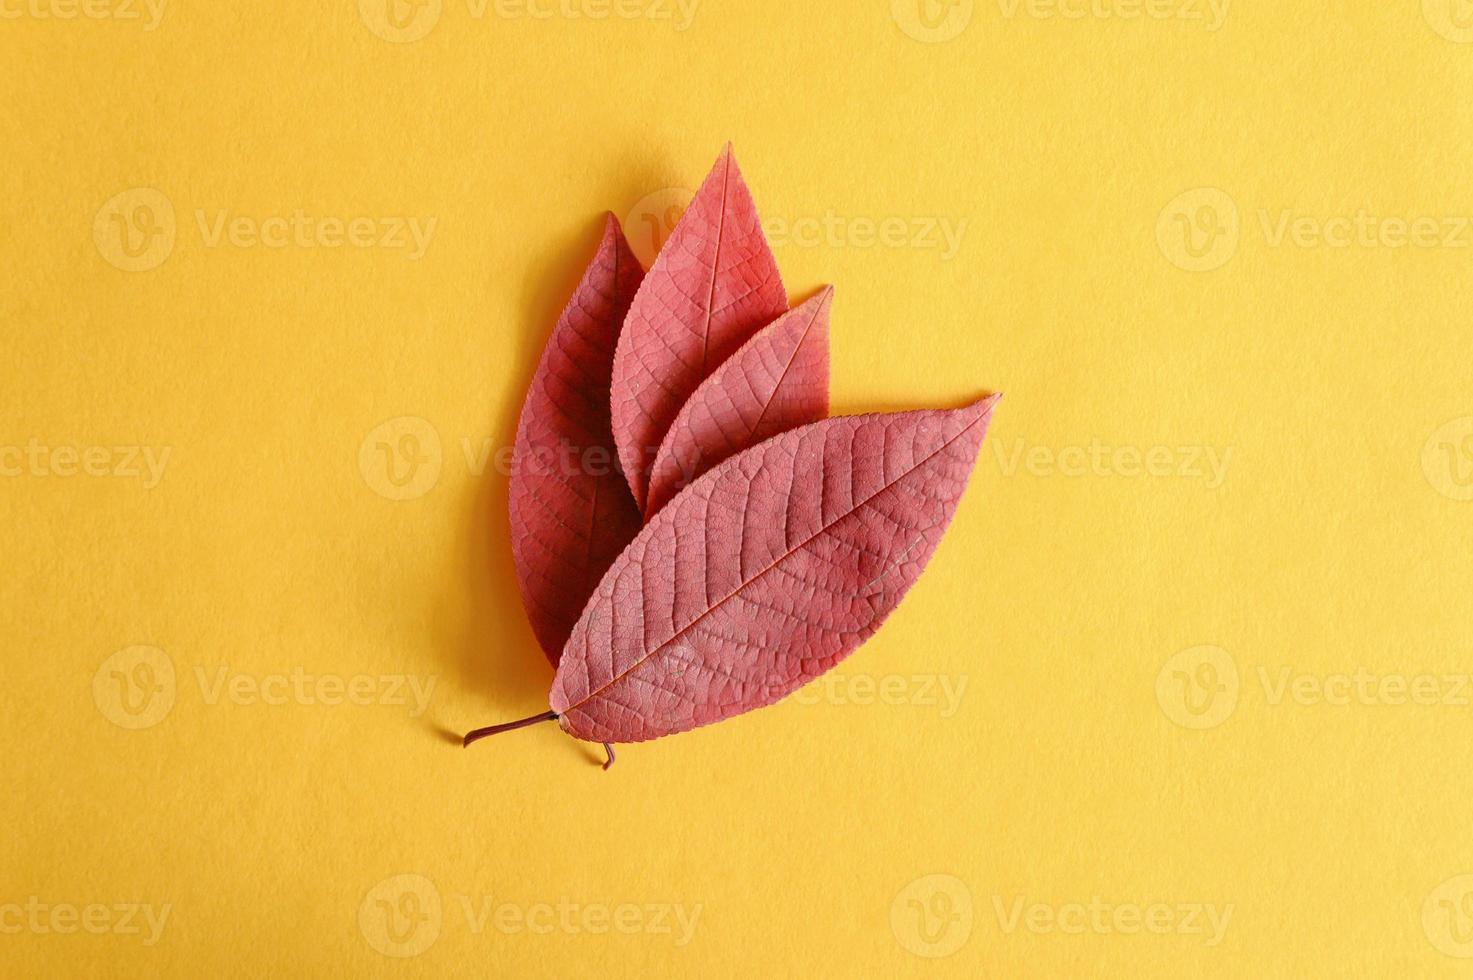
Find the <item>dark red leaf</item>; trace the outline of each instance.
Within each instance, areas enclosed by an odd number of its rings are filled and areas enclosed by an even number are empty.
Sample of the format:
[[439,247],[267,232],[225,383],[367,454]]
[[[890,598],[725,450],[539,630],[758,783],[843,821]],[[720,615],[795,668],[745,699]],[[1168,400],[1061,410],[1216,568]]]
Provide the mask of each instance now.
[[509,487],[511,542],[523,601],[538,641],[555,667],[568,635],[599,580],[641,527],[640,513],[619,470],[610,427],[609,397],[613,355],[619,330],[643,274],[614,217],[609,214],[598,251],[553,330],[528,391],[517,431]]
[[788,431],[727,460],[683,491],[661,510],[610,568],[571,634],[552,687],[550,704],[562,729],[578,738],[604,742],[640,741],[690,729],[772,703],[831,668],[873,633],[919,576],[948,524],[971,472],[997,395],[962,409],[833,418]]

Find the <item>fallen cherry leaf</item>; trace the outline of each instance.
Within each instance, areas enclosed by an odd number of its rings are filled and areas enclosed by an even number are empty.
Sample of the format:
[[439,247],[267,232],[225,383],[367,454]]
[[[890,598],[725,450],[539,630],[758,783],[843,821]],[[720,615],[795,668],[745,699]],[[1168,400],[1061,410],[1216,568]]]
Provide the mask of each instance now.
[[677,415],[659,450],[650,478],[646,520],[664,506],[681,488],[733,454],[789,429],[826,418],[828,411],[829,367],[828,328],[833,289],[826,286],[820,293],[763,328],[698,387]]
[[702,726],[776,701],[839,663],[875,631],[921,573],[945,530],[970,475],[996,399],[995,394],[961,409],[829,418],[776,436],[718,465],[663,508],[608,570],[569,638],[551,690],[549,719],[577,738],[603,743],[642,741]]
[[553,330],[530,385],[518,424],[509,487],[511,542],[523,602],[537,640],[554,666],[587,600],[614,559],[641,529],[641,516],[619,470],[610,426],[609,395],[614,350],[621,324],[643,275],[613,214],[609,214],[597,252]]
[[[576,738],[603,743],[611,766],[614,742],[643,741],[705,725],[776,701],[834,666],[872,635],[922,573],[952,517],[970,475],[998,395],[958,410],[878,414],[812,421],[826,412],[828,373],[827,320],[831,288],[789,313],[780,277],[728,145],[643,281],[639,266],[611,214],[600,249],[549,341],[522,410],[509,493],[513,547],[523,598],[540,643],[557,668],[546,713],[471,731],[462,743],[552,720]],[[624,466],[593,467],[590,452]],[[680,477],[710,469],[681,491]]]
[[755,206],[728,144],[659,253],[631,305],[615,353],[611,401],[613,434],[628,484],[640,509],[644,509],[654,457],[678,411],[702,381],[761,327],[787,311],[787,298],[777,266],[762,231]]

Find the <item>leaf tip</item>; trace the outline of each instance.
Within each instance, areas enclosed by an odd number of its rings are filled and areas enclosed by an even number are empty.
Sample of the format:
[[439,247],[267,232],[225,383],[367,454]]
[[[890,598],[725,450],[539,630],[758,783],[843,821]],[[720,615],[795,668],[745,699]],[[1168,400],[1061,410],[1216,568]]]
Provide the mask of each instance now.
[[721,176],[725,179],[729,179],[734,173],[740,179],[741,171],[736,159],[732,142],[728,140],[721,149],[710,172],[710,177]]
[[[600,253],[612,253],[616,262],[616,269],[622,267],[638,271],[639,279],[643,278],[644,269],[628,242],[618,218],[612,211],[606,211],[604,226],[600,248]],[[636,287],[639,280],[635,280]]]
[[969,405],[964,410],[980,419],[990,420],[991,414],[1002,397],[1002,392],[991,392],[977,399]]
[[615,248],[621,251],[628,249],[627,240],[623,232],[622,226],[617,216],[611,211],[605,211],[601,247],[606,248]]

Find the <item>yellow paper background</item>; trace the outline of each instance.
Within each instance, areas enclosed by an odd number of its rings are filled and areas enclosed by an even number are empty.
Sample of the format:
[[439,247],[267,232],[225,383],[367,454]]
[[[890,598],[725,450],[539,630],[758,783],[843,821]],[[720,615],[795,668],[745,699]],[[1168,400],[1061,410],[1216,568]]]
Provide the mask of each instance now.
[[[397,36],[380,2],[169,3],[151,30],[148,8],[103,0],[88,8],[144,19],[60,19],[68,0],[4,0],[1,10],[0,461],[6,573],[1,578],[0,972],[7,976],[1241,976],[1455,976],[1471,967],[1473,845],[1467,821],[1473,490],[1470,300],[1473,37],[1454,2],[1233,3],[1220,20],[1206,0],[805,4],[703,0],[686,24],[660,2],[567,5],[402,5]],[[461,752],[449,734],[541,710],[550,678],[515,595],[496,448],[506,445],[537,352],[612,208],[638,236],[733,139],[795,299],[834,282],[833,399],[836,411],[952,404],[986,389],[1006,391],[971,486],[927,574],[889,622],[824,688],[720,726],[624,750],[606,775],[598,752],[544,725]],[[248,229],[301,210],[306,217],[436,220],[427,249],[249,244]],[[68,915],[132,902],[170,911],[155,943],[111,912],[67,934]],[[368,705],[330,704],[293,674],[373,685]],[[436,684],[418,717],[381,675]],[[215,686],[222,672],[284,696],[272,705]],[[209,234],[221,214],[247,217],[245,237]],[[118,219],[156,252],[123,253]],[[141,450],[168,458],[155,484]],[[1197,904],[1231,916],[1217,934]]]

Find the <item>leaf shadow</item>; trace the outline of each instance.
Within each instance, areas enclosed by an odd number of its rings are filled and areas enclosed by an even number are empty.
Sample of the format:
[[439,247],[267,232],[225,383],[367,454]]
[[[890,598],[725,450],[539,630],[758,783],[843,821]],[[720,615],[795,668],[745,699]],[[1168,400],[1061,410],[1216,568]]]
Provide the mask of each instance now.
[[885,399],[872,399],[857,403],[835,403],[830,406],[830,417],[835,417],[874,414],[880,413],[890,414],[924,410],[945,410],[962,408],[990,395],[998,393],[993,389],[980,389],[966,396],[921,401],[898,402]]
[[[535,638],[523,610],[511,550],[508,510],[509,461],[522,402],[546,341],[595,250],[606,218],[601,211],[561,221],[550,219],[528,248],[530,256],[519,283],[515,329],[506,329],[506,357],[516,381],[495,394],[488,423],[489,451],[481,476],[470,483],[463,501],[465,533],[458,538],[453,567],[465,570],[460,580],[464,593],[449,597],[442,607],[452,609],[452,617],[435,617],[445,625],[441,642],[453,672],[453,683],[473,694],[476,717],[449,719],[426,715],[423,720],[435,736],[459,747],[461,730],[514,719],[545,710],[553,671]],[[599,200],[607,200],[618,216],[646,194],[670,182],[667,166],[654,166],[645,153],[621,167],[621,161],[604,161],[608,171]],[[489,271],[481,288],[492,291],[509,288],[499,271]]]

